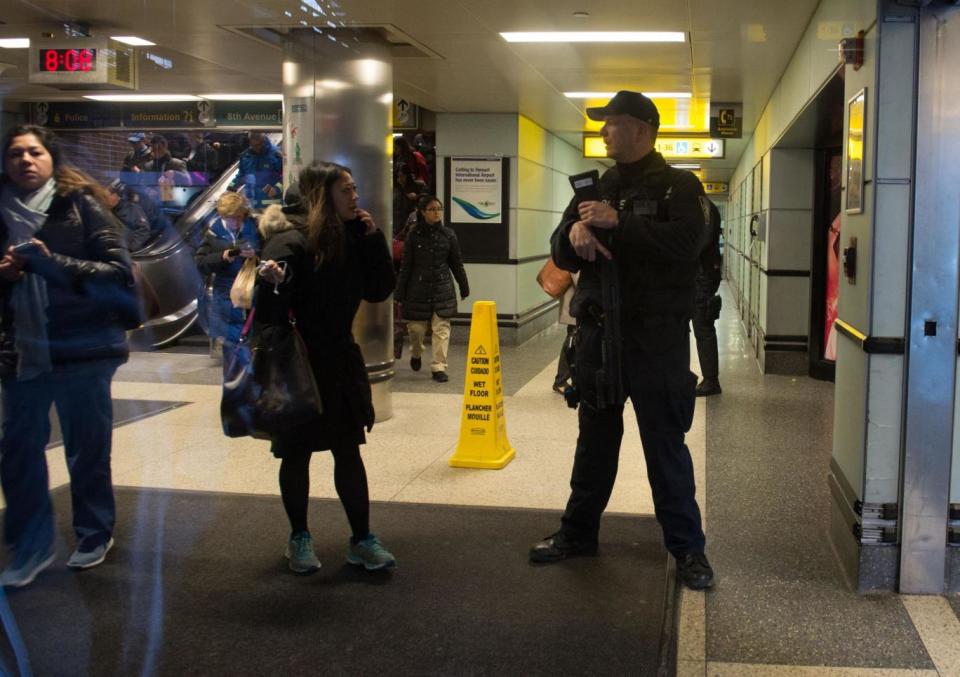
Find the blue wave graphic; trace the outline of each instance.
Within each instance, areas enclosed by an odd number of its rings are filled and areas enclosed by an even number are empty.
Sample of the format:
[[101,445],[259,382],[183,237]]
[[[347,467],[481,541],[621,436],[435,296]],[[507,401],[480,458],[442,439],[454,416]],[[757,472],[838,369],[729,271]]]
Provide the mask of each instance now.
[[476,206],[469,202],[455,196],[451,198],[472,217],[481,220],[488,220],[496,217],[500,215],[500,212],[494,213],[488,213],[483,211]]

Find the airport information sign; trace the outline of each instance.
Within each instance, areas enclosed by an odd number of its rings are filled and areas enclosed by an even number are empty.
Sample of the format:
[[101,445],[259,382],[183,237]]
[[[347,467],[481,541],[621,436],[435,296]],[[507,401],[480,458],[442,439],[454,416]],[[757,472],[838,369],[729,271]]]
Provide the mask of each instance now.
[[[704,137],[658,137],[655,143],[655,149],[667,159],[716,159],[725,157],[725,149],[724,140]],[[584,134],[584,157],[591,158],[603,158],[607,157],[605,146],[599,134]]]

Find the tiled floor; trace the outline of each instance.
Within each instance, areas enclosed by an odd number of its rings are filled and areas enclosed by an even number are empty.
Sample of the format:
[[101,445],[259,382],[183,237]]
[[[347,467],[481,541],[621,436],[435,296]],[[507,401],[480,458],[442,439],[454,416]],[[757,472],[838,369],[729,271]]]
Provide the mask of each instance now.
[[[699,403],[689,439],[708,538],[708,552],[719,574],[717,588],[709,593],[683,593],[678,673],[682,675],[797,675],[960,675],[958,606],[940,598],[860,597],[849,592],[832,560],[821,523],[826,485],[820,464],[828,453],[832,387],[803,378],[762,377],[748,353],[732,299],[727,295],[720,324],[724,395]],[[506,424],[517,457],[502,470],[451,469],[447,463],[458,439],[465,346],[451,346],[451,383],[435,384],[424,371],[413,373],[404,359],[398,363],[393,396],[394,418],[376,425],[364,449],[372,500],[383,501],[539,508],[560,512],[565,504],[577,427],[576,414],[550,389],[563,330],[557,326],[518,348],[503,347]],[[116,485],[276,495],[278,461],[270,455],[267,442],[223,437],[219,422],[220,367],[206,355],[180,351],[134,354],[114,380],[114,397],[128,399],[190,401],[188,405],[115,429],[113,467]],[[653,508],[636,426],[628,409],[619,476],[609,511],[652,515]],[[316,454],[311,475],[313,497],[335,497],[330,454]],[[52,487],[68,482],[61,448],[49,451]],[[789,449],[799,434],[811,450],[809,459],[775,451]],[[811,514],[793,513],[783,507],[804,497],[816,507]],[[529,537],[532,542],[556,526],[555,521]],[[281,542],[287,525],[278,523],[276,537]]]

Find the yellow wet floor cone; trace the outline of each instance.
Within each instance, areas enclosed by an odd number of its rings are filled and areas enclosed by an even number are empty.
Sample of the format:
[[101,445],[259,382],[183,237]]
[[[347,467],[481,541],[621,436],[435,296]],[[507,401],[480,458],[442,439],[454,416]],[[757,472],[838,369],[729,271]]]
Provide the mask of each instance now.
[[453,467],[501,469],[513,459],[515,452],[507,439],[503,399],[501,366],[495,302],[478,300],[473,306],[467,361],[460,435],[456,449],[448,464]]

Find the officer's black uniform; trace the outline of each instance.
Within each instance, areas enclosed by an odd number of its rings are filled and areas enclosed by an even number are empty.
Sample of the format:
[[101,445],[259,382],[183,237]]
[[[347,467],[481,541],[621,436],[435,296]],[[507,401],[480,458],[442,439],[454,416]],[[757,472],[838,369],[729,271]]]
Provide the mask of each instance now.
[[707,240],[699,255],[699,271],[696,280],[695,310],[692,321],[703,379],[702,383],[697,390],[698,395],[716,394],[720,392],[718,374],[719,368],[717,336],[714,322],[720,316],[721,300],[717,293],[721,279],[722,256],[719,248],[720,232],[720,214],[718,208],[709,200],[710,217],[707,224]]
[[[637,163],[619,164],[601,177],[600,196],[620,212],[618,228],[612,229],[610,249],[618,265],[622,300],[622,351],[624,391],[633,403],[640,432],[658,520],[662,527],[667,549],[678,558],[690,553],[703,553],[705,542],[696,495],[691,455],[683,439],[691,425],[694,411],[696,378],[689,368],[689,321],[694,309],[695,282],[705,223],[699,180],[690,172],[669,167],[660,154],[652,150]],[[559,267],[582,274],[570,310],[579,323],[575,340],[574,383],[580,394],[579,431],[569,499],[559,534],[567,543],[596,544],[601,515],[607,505],[616,477],[623,426],[622,405],[597,409],[595,375],[601,364],[602,327],[595,318],[601,301],[599,263],[590,263],[578,257],[569,241],[570,228],[579,218],[576,198],[569,206],[552,238],[552,257]]]

